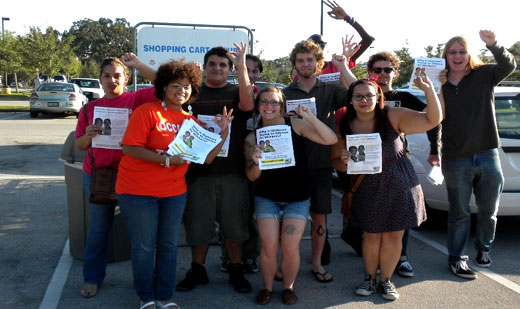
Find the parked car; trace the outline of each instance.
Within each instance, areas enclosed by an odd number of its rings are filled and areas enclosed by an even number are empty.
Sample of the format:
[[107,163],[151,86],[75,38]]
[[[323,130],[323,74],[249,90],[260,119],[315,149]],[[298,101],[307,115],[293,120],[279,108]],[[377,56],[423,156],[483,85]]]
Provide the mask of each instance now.
[[53,78],[54,82],[62,82],[67,83],[67,79],[65,75],[55,75]]
[[[499,149],[500,160],[505,180],[504,188],[500,200],[500,204],[498,215],[508,216],[513,215],[520,215],[520,87],[495,87],[495,105],[496,117],[501,145]],[[431,170],[431,166],[427,161],[430,149],[428,140],[425,133],[407,136],[410,146],[412,163],[422,186],[427,204],[430,208],[447,211],[449,207],[445,182],[441,185],[432,185],[427,178],[427,174]],[[469,206],[474,214],[478,212],[473,195]],[[407,91],[404,88],[399,91]]]
[[87,97],[89,101],[101,98],[104,96],[104,91],[101,86],[100,82],[98,79],[88,78],[74,78],[69,82],[76,84],[82,89],[84,93]]
[[18,84],[18,88],[24,88],[24,83],[22,82],[17,82],[19,83],[13,82],[11,82],[10,87],[16,87],[16,84]]
[[32,92],[30,99],[30,114],[31,118],[36,118],[40,112],[45,113],[63,113],[79,115],[81,107],[89,101],[78,85],[71,83],[60,83],[47,83],[40,85],[38,89]]

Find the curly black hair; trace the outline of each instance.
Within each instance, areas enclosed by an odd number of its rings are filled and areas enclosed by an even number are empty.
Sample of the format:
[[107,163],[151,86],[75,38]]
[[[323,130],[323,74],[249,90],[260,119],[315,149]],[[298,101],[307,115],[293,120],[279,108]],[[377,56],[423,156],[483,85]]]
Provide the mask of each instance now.
[[186,78],[189,80],[192,89],[190,99],[190,101],[194,100],[199,93],[202,82],[202,72],[199,66],[194,62],[187,63],[182,59],[180,60],[173,60],[160,66],[156,74],[154,82],[156,97],[161,100],[164,100],[165,93],[164,89],[170,82]]

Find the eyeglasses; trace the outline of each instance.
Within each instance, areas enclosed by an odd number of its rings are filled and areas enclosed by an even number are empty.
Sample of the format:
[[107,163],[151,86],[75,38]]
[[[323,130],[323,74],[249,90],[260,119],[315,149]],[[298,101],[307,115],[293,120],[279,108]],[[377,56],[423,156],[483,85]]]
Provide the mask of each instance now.
[[276,101],[269,101],[265,100],[261,100],[260,99],[259,104],[263,106],[267,106],[268,104],[272,106],[273,107],[278,107],[282,105],[282,102]]
[[449,50],[448,53],[448,55],[453,56],[458,55],[456,54],[463,56],[467,54],[468,52],[465,50],[458,50],[460,51],[453,50]]
[[379,67],[375,67],[374,69],[373,67],[373,72],[377,74],[379,74],[383,71],[388,74],[389,74],[395,70],[393,67],[385,67],[383,68]]
[[184,89],[184,91],[189,92],[192,90],[191,85],[189,85],[185,86],[181,84],[174,83],[169,86],[172,87],[174,91],[178,91],[182,89]]
[[364,100],[368,101],[372,99],[377,96],[374,94],[370,94],[364,95],[356,94],[352,96],[352,99],[356,101],[360,101]]

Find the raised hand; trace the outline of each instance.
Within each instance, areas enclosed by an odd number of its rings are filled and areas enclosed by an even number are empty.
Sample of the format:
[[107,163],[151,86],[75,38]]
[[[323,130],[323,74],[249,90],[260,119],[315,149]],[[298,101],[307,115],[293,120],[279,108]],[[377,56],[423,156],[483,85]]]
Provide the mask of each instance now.
[[126,67],[134,68],[143,62],[133,53],[129,52],[130,53],[126,53],[120,57],[120,58],[124,65],[128,66]]
[[323,3],[329,7],[332,10],[326,13],[331,17],[335,19],[341,20],[346,19],[349,17],[345,10],[334,1],[328,0],[324,0]]
[[233,109],[232,109],[228,112],[227,113],[227,109],[224,105],[223,112],[223,114],[217,114],[213,120],[219,127],[221,130],[221,134],[222,136],[224,131],[227,135],[228,125],[233,119],[232,112],[233,114]]
[[486,46],[492,46],[496,44],[496,37],[494,32],[490,30],[480,30],[479,33],[481,39],[485,42]]
[[315,117],[311,110],[308,107],[299,105],[297,109],[296,108],[296,113],[301,117],[304,119],[309,120],[307,119],[311,118]]
[[430,89],[434,89],[434,86],[432,81],[425,75],[424,77],[419,75],[418,77],[414,79],[414,85],[416,86],[423,91],[426,92]]
[[232,61],[235,67],[244,67],[246,66],[246,62],[247,44],[243,42],[240,42],[240,46],[238,43],[233,43],[236,48],[237,48],[238,52],[232,51],[227,52],[227,54],[228,58]]
[[349,40],[348,35],[346,35],[346,37],[342,39],[343,50],[343,54],[347,59],[348,61],[361,47],[361,45],[355,42],[352,42],[354,35],[351,36]]
[[332,56],[332,62],[336,68],[339,68],[341,66],[346,65],[346,59],[344,55],[340,55],[334,54]]

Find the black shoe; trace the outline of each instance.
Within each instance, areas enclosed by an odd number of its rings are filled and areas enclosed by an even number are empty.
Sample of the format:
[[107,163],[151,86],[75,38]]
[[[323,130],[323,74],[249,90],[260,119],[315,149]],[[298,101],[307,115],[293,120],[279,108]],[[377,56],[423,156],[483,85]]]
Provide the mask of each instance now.
[[331,247],[328,238],[328,232],[327,230],[326,237],[323,249],[321,256],[321,264],[322,266],[329,265],[330,263],[330,259]]
[[205,267],[203,265],[193,262],[192,261],[191,268],[187,273],[184,279],[176,285],[176,291],[189,291],[193,290],[196,285],[203,284],[208,284],[209,280]]
[[362,257],[362,232],[358,231],[357,228],[353,228],[349,227],[344,230],[343,231],[340,236],[342,240],[343,240],[352,247],[358,256]]
[[237,292],[242,293],[247,293],[252,291],[252,287],[248,280],[244,277],[243,269],[242,264],[230,264],[228,270],[229,268],[229,278],[228,283],[232,285]]
[[448,266],[450,269],[456,276],[467,279],[475,279],[478,277],[477,276],[473,270],[468,266],[466,262],[467,258],[460,260],[456,262],[450,262],[449,261]]
[[244,258],[242,264],[243,262],[243,269],[245,273],[257,273],[259,269],[258,265],[257,264],[256,258]]
[[475,263],[479,266],[485,268],[487,268],[491,266],[492,261],[489,255],[489,252],[482,251],[478,251],[477,256],[475,259]]

